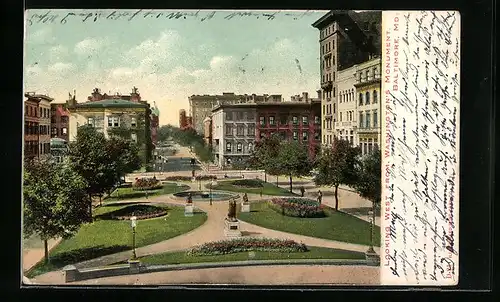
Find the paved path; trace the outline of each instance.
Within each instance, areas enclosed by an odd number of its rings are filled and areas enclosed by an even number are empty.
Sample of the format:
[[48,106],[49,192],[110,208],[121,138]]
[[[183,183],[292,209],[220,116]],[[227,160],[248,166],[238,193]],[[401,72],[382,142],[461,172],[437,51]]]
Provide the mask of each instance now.
[[313,285],[317,284],[328,285],[380,285],[380,271],[378,267],[366,266],[353,266],[349,265],[341,266],[334,266],[288,265],[286,266],[272,266],[238,267],[221,268],[199,269],[180,271],[169,271],[152,273],[101,278],[81,281],[65,284],[62,274],[57,275],[52,284],[77,285],[163,285],[186,284],[233,284],[256,285]]
[[[26,271],[33,267],[33,266],[44,258],[45,254],[43,245],[43,241],[41,244],[42,246],[41,248],[37,247],[31,248],[23,248],[22,262],[23,266],[23,271]],[[48,247],[49,251],[58,244],[61,240],[60,238],[58,239],[52,239],[48,241]]]

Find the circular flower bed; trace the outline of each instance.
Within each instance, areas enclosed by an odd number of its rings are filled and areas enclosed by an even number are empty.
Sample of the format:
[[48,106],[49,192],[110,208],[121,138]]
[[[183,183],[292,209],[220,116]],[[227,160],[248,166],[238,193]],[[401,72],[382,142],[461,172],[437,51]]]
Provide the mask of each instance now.
[[322,205],[318,202],[310,199],[300,198],[272,198],[268,203],[269,207],[275,211],[284,215],[294,217],[308,218],[323,217],[325,216]]
[[[192,177],[186,176],[169,176],[165,178],[166,180],[175,181],[191,181],[192,179]],[[217,178],[217,176],[213,175],[204,175],[200,176],[195,176],[196,180],[203,180],[201,181],[208,180],[216,180]]]
[[158,207],[150,205],[138,204],[140,205],[134,205],[130,206],[111,212],[101,215],[97,216],[102,219],[115,220],[129,220],[132,216],[136,216],[138,220],[154,218],[166,215],[168,213],[166,209],[161,207]]
[[153,177],[154,178],[137,178],[133,184],[132,186],[133,190],[152,190],[162,188],[162,185],[160,181]]
[[234,180],[232,183],[233,185],[242,187],[251,188],[259,188],[264,187],[263,183],[261,180],[257,179],[240,179],[238,180]]
[[308,252],[306,244],[298,243],[292,240],[271,239],[261,238],[241,238],[243,239],[223,240],[225,241],[210,242],[193,248],[188,251],[188,255],[197,256],[202,256],[219,255],[251,251],[287,252]]

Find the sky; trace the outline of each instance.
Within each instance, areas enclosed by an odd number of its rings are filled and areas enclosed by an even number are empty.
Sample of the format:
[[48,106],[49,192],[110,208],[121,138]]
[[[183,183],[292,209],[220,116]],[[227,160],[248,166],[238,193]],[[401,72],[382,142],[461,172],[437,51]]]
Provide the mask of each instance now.
[[[241,94],[282,94],[286,100],[293,95],[307,92],[314,97],[320,86],[319,31],[310,25],[327,11],[254,11],[250,14],[236,16],[234,11],[209,11],[111,10],[29,10],[26,14],[24,60],[24,91],[50,95],[59,104],[68,99],[68,93],[76,90],[76,100],[83,103],[96,87],[107,93],[129,94],[134,86],[138,88],[143,100],[156,103],[160,111],[160,124],[177,124],[179,109],[189,109],[188,97],[197,94],[221,94],[226,91]],[[170,18],[169,13],[178,13],[177,18]]]

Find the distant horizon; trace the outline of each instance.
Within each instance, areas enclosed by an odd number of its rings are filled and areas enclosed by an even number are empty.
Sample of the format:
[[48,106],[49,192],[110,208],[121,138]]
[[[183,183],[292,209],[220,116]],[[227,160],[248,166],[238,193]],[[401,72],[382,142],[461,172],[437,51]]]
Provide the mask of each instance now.
[[[180,108],[189,112],[188,96],[231,92],[238,94],[280,94],[287,101],[291,96],[307,92],[313,97],[320,87],[319,32],[311,24],[329,11],[252,11],[253,15],[237,15],[232,11],[218,11],[209,19],[201,21],[202,16],[209,16],[212,11],[200,11],[200,16],[175,19],[161,18],[146,19],[146,14],[166,14],[179,11],[141,11],[131,22],[126,19],[108,20],[104,17],[112,14],[114,10],[100,10],[102,17],[95,22],[70,19],[64,25],[57,21],[71,13],[96,12],[80,10],[29,10],[26,14],[24,91],[47,95],[55,99],[53,103],[64,103],[75,89],[77,102],[85,102],[95,87],[101,89],[102,93],[112,93],[129,94],[134,86],[138,88],[141,98],[152,104],[155,100],[160,112],[160,125],[176,125]],[[55,16],[53,22],[39,23],[36,15]],[[119,10],[114,14],[125,13],[133,14],[131,10]]]

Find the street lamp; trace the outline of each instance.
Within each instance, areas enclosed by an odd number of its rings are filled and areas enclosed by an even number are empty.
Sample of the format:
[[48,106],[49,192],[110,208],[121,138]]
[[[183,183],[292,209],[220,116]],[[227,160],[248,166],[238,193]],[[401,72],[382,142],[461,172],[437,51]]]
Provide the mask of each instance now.
[[367,253],[371,254],[375,253],[373,246],[374,234],[375,214],[374,216],[375,212],[374,203],[372,203],[372,208],[368,213],[370,221],[370,246],[368,250],[367,249]]
[[136,234],[137,217],[133,216],[129,219],[131,220],[131,224],[133,235],[133,259],[137,259],[136,252],[135,248]]
[[213,201],[212,197],[212,193],[213,181],[211,181],[209,187],[210,204],[211,206]]

